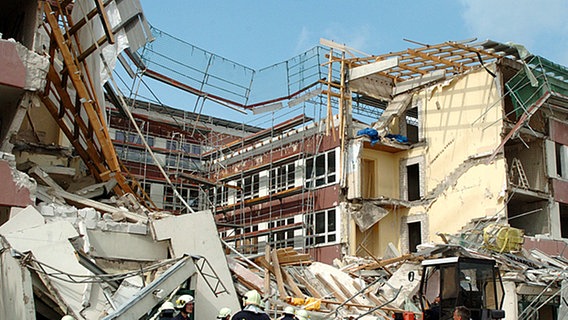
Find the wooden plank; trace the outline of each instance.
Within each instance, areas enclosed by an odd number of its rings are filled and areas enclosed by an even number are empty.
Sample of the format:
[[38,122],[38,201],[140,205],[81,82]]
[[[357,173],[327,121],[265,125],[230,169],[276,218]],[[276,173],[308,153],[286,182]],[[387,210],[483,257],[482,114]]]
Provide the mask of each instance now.
[[279,257],[279,261],[281,265],[300,262],[312,262],[311,260],[311,256],[308,254],[299,254],[295,255],[290,255]]
[[307,279],[303,277],[298,277],[298,280],[303,284],[306,289],[310,294],[312,297],[320,299],[323,298],[323,294],[322,296],[319,291],[317,291]]
[[[371,292],[367,290],[368,291],[363,293],[368,300],[376,304],[377,305],[381,305],[385,302],[380,301],[376,295],[375,295]],[[352,281],[354,282],[352,283],[355,289],[356,289],[359,291],[363,289],[361,285],[356,281]]]
[[101,20],[101,23],[109,43],[114,45],[115,41],[114,34],[113,34],[111,25],[110,25],[108,17],[106,13],[106,11],[103,4],[101,0],[95,0],[95,4]]
[[336,291],[334,287],[320,274],[317,274],[316,272],[315,276],[318,280],[329,292],[333,294],[333,295],[337,300],[341,302],[345,302],[346,301],[346,297],[342,294],[341,293]]
[[281,300],[285,300],[287,296],[287,293],[285,289],[281,271],[278,258],[277,253],[274,249],[271,253],[272,264],[277,283],[277,285],[279,293],[279,297]]
[[354,297],[354,294],[350,292],[348,288],[335,276],[335,275],[331,274],[330,275],[335,284],[346,297],[355,303],[363,304],[358,297]]
[[360,246],[378,265],[379,263],[379,267],[386,271],[389,275],[390,276],[392,276],[393,275],[391,271],[382,264],[381,261],[378,260],[365,246],[361,244]]
[[259,276],[248,269],[239,264],[234,258],[227,257],[227,263],[230,270],[237,278],[239,282],[244,285],[249,289],[253,289],[258,291],[259,293],[263,294],[263,292],[268,292],[262,289],[263,280]]
[[281,268],[281,272],[286,283],[289,286],[296,297],[304,297],[305,295],[298,286],[294,280],[294,279],[290,274],[289,275],[285,269]]
[[[266,295],[270,295],[271,294],[270,277],[270,270],[267,268],[265,268],[264,275],[264,291]],[[264,257],[267,264],[268,265],[270,265],[270,246],[267,244],[265,247],[265,257]]]
[[81,72],[74,62],[72,53],[67,45],[59,27],[57,20],[54,15],[49,4],[44,1],[44,9],[49,26],[50,25],[52,38],[59,48],[70,78],[78,96],[82,102],[93,129],[95,135],[101,147],[102,152],[107,163],[112,171],[119,172],[120,169],[108,131],[107,127],[101,123],[101,120],[98,116],[89,93],[84,82],[81,80]]

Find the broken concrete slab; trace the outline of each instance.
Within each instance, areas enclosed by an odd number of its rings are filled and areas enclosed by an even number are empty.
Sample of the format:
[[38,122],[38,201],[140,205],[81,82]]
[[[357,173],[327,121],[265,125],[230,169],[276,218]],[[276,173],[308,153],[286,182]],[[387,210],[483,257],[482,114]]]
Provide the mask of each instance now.
[[45,224],[44,218],[32,205],[28,206],[13,217],[4,224],[0,226],[0,235],[4,235],[38,226]]
[[[151,224],[156,240],[160,241],[169,240],[171,244],[172,251],[175,257],[180,257],[185,254],[201,256],[205,257],[210,264],[220,280],[226,288],[228,292],[216,296],[207,285],[202,276],[200,276],[197,284],[195,300],[200,302],[200,308],[196,308],[195,318],[204,318],[217,313],[219,306],[226,306],[234,310],[239,310],[240,306],[233,282],[218,233],[213,216],[210,211],[202,211],[195,213],[171,217],[160,220],[152,221]],[[192,230],[196,232],[192,237],[188,233]]]
[[[33,255],[33,262],[42,266],[38,271],[41,278],[49,283],[49,287],[55,291],[50,294],[60,297],[64,304],[61,308],[68,310],[78,318],[82,315],[86,319],[97,319],[103,311],[106,302],[99,284],[93,285],[89,301],[90,306],[82,306],[83,295],[86,285],[85,283],[75,283],[65,276],[73,274],[75,278],[90,277],[91,273],[79,263],[75,255],[75,251],[68,239],[79,236],[77,232],[71,223],[62,220],[32,228],[21,230],[5,235],[7,241],[16,251],[25,252],[31,251]],[[60,276],[54,276],[55,272],[61,272]]]
[[0,283],[2,284],[0,287],[0,319],[21,319],[32,320],[36,319],[33,297],[32,282],[30,274],[27,269],[20,266],[20,261],[12,256],[11,250],[3,250],[0,254]]

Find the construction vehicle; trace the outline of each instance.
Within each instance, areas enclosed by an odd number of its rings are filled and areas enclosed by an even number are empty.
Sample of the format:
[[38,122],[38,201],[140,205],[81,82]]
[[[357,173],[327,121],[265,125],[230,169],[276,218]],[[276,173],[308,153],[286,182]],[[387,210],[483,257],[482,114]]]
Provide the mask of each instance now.
[[471,312],[471,320],[503,319],[505,313],[502,309],[504,289],[495,260],[460,256],[426,260],[422,261],[423,272],[419,292],[420,302],[425,320],[441,320],[452,319],[455,306],[466,306]]

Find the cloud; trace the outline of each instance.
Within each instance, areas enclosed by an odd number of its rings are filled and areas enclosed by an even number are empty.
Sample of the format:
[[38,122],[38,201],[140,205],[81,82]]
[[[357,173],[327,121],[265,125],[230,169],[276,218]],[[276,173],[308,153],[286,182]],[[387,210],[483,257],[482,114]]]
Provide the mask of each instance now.
[[372,45],[369,40],[371,37],[371,33],[370,29],[368,25],[354,25],[345,27],[345,25],[342,26],[338,25],[332,25],[323,30],[323,37],[329,40],[333,40],[333,41],[361,51],[369,53],[374,53],[371,49],[376,47],[376,44]]
[[303,26],[297,39],[295,48],[295,52],[302,52],[310,48],[311,47],[313,47],[315,42],[311,38],[312,35],[306,26]]
[[568,0],[543,0],[539,1],[529,0],[503,0],[499,1],[489,0],[477,0],[473,1],[461,0],[464,9],[462,13],[463,21],[470,32],[481,40],[490,39],[501,42],[513,42],[523,44],[529,51],[544,55],[552,59],[557,59],[560,64],[568,62],[564,53],[567,49],[568,37],[568,25],[565,16],[568,11]]

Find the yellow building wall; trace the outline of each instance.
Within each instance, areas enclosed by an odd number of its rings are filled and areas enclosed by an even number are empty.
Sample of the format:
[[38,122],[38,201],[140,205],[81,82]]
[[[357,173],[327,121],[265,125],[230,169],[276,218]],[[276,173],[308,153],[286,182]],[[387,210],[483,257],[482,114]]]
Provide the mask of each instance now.
[[427,214],[426,230],[423,239],[432,242],[441,242],[436,233],[455,233],[473,219],[504,212],[503,190],[506,185],[506,165],[504,160],[498,158],[487,165],[487,158],[500,143],[501,139],[503,112],[500,96],[500,92],[495,79],[484,70],[479,70],[462,76],[442,85],[423,90],[419,95],[421,102],[419,113],[422,138],[426,145],[396,153],[390,153],[365,149],[361,157],[377,161],[377,195],[400,199],[400,161],[417,157],[424,157],[423,176],[422,175],[424,195],[427,199],[434,197],[432,201],[415,202],[410,209],[399,208],[397,212],[392,211],[374,226],[365,233],[356,232],[357,244],[368,243],[378,256],[382,256],[390,241],[402,251],[406,251],[401,234],[404,217]]
[[426,90],[421,94],[423,110],[422,114],[424,135],[428,145],[427,151],[424,155],[427,164],[425,169],[427,193],[432,192],[441,182],[445,186],[444,190],[427,210],[429,217],[429,233],[431,241],[437,232],[456,232],[473,218],[490,216],[503,211],[504,204],[500,195],[506,184],[506,168],[504,160],[496,160],[487,166],[485,157],[480,164],[471,167],[472,157],[481,157],[486,156],[495,150],[501,141],[503,110],[500,100],[500,93],[495,79],[483,69],[453,80],[449,85],[437,88],[430,93]]
[[407,209],[391,209],[391,212],[380,221],[364,232],[361,232],[359,228],[355,226],[356,237],[357,241],[355,246],[357,253],[354,252],[350,254],[355,254],[361,256],[368,256],[367,252],[360,247],[363,246],[377,257],[383,257],[387,249],[389,243],[393,243],[395,246],[399,246],[399,231],[401,227],[401,217],[406,214]]
[[[373,161],[375,165],[373,170],[375,186],[373,198],[376,198],[382,196],[390,198],[399,199],[400,190],[399,183],[399,158],[396,154],[370,149],[363,149],[362,156],[362,164],[365,159]],[[364,177],[365,172],[362,172],[361,175],[363,180],[369,179],[369,177]]]

